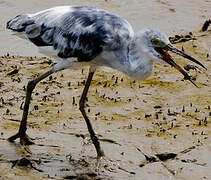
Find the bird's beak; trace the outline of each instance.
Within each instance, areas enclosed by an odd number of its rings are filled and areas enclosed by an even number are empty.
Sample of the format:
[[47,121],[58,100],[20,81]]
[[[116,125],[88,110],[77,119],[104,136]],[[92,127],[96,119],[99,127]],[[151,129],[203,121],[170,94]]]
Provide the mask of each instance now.
[[184,75],[184,79],[188,80],[197,87],[198,87],[192,79],[192,77],[188,75],[186,71],[177,64],[176,63],[173,59],[171,55],[167,52],[169,51],[173,52],[199,65],[205,69],[207,70],[206,67],[197,60],[194,58],[188,55],[182,51],[179,50],[170,44],[167,45],[162,47],[156,47],[155,50],[161,54],[163,60],[175,68]]

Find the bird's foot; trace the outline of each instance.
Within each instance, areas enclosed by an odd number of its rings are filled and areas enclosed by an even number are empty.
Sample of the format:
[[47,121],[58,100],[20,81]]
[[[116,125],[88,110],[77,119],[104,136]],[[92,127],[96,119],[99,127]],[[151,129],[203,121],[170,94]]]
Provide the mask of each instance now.
[[97,157],[97,160],[95,165],[95,169],[98,174],[100,174],[100,172],[104,172],[106,169],[106,171],[115,172],[118,166],[119,166],[118,163],[113,160],[108,158],[109,157],[103,156],[99,157]]
[[20,135],[19,131],[18,133],[8,138],[9,143],[10,142],[14,142],[17,138],[20,138],[20,144],[25,145],[31,145],[35,143],[31,140],[31,139],[27,134],[21,135]]
[[105,158],[105,154],[103,150],[99,147],[99,149],[97,149],[97,159],[99,159],[99,160],[103,158],[104,156]]
[[20,138],[20,144],[25,145],[31,145],[35,143],[31,140],[31,139],[26,133],[25,136],[21,137]]

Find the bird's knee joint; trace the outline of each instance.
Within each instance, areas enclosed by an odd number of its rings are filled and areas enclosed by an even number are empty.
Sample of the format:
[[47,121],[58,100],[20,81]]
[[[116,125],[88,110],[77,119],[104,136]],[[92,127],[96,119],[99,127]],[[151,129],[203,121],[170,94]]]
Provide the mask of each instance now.
[[28,82],[28,86],[26,87],[31,87],[35,85],[34,81],[33,80]]
[[35,88],[36,84],[36,83],[33,82],[35,81],[29,81],[27,85],[27,90],[31,90],[31,91]]

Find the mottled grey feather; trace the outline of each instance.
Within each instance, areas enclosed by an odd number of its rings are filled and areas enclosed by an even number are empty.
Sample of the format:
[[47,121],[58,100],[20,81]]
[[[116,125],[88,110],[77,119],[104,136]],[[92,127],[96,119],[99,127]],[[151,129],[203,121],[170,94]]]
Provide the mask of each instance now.
[[129,23],[124,19],[118,16],[99,9],[90,7],[74,6],[75,7],[67,6],[62,6],[49,9],[33,14],[20,15],[11,20],[7,24],[7,28],[19,32],[24,32],[27,36],[29,40],[38,46],[53,46],[56,51],[58,56],[62,58],[77,57],[79,61],[89,61],[93,59],[98,55],[104,50],[115,50],[127,45],[133,36],[133,32],[131,27]]

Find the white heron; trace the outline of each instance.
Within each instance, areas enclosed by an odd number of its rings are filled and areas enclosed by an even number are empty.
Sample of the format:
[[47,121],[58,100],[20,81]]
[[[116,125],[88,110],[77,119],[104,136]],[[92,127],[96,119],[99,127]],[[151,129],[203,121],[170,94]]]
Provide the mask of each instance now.
[[97,152],[98,157],[104,156],[104,152],[96,135],[93,129],[90,121],[85,111],[85,100],[94,74],[97,67],[102,66],[106,66],[120,71],[132,78],[137,79],[144,79],[151,75],[153,68],[153,61],[164,61],[179,70],[184,76],[184,78],[190,81],[196,86],[189,75],[178,65],[174,61],[172,57],[168,54],[168,50],[180,55],[196,63],[206,69],[201,63],[192,57],[177,49],[170,43],[166,35],[160,31],[148,28],[140,31],[135,35],[131,26],[126,19],[103,10],[92,7],[78,6],[58,6],[32,14],[27,14],[19,15],[7,22],[7,28],[11,30],[13,34],[17,35],[30,41],[38,47],[43,54],[56,58],[56,64],[48,71],[37,78],[28,82],[25,101],[22,118],[18,133],[8,139],[12,142],[20,137],[20,142],[24,144],[31,144],[33,143],[26,134],[27,126],[27,118],[32,92],[37,83],[53,73],[66,69],[80,68],[83,66],[90,66],[88,77],[79,104],[79,108],[85,120],[92,140]]

